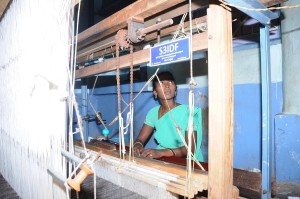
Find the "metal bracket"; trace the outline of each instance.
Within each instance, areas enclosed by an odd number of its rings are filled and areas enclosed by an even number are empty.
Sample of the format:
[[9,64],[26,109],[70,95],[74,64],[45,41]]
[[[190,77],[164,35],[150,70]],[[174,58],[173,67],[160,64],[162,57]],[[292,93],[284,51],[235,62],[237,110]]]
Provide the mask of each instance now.
[[144,28],[144,23],[139,20],[132,18],[127,20],[128,26],[128,31],[127,38],[133,43],[137,43],[143,41],[145,34],[138,34],[139,30]]
[[156,31],[162,28],[173,24],[173,20],[171,19],[166,20],[150,26],[148,27],[144,27],[144,25],[143,21],[131,18],[127,20],[128,25],[128,29],[127,38],[129,40],[133,43],[137,43],[143,41],[146,34],[152,32],[152,31]]

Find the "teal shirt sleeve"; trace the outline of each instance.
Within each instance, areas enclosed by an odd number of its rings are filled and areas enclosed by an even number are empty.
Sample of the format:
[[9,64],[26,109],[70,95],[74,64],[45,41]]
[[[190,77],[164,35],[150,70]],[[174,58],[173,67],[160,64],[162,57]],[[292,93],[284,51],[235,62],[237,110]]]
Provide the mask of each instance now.
[[197,160],[200,161],[204,161],[204,160],[201,148],[203,132],[202,134],[202,110],[198,107],[194,109],[194,130],[197,131],[197,140],[196,153],[195,155]]
[[157,106],[153,108],[147,113],[146,118],[144,122],[144,124],[146,124],[151,127],[154,128],[156,123],[158,119],[158,114],[159,106]]

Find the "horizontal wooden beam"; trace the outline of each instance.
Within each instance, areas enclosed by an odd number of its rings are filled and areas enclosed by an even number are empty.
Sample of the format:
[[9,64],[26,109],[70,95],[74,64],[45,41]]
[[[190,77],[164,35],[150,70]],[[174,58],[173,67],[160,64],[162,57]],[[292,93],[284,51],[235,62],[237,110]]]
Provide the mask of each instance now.
[[[116,58],[100,63],[90,66],[80,69],[76,70],[75,75],[76,79],[90,76],[110,71],[116,70]],[[149,56],[150,52],[149,49],[146,49],[133,53],[133,65],[137,65],[149,62]],[[120,57],[120,69],[127,68],[129,67],[130,63],[130,55],[125,55]]]
[[[160,17],[163,20],[175,17],[183,14],[188,12],[188,5],[187,3],[166,13],[161,15],[157,15],[159,13],[186,1],[182,0],[154,0],[150,1],[146,0],[139,0],[116,13],[109,17],[101,21],[93,26],[78,34],[78,47],[79,49],[105,37],[127,26],[127,19],[132,18],[139,18],[143,20],[156,14],[156,18]],[[192,10],[195,10],[204,6],[208,5],[208,0],[204,0],[200,1],[192,1]],[[281,3],[288,0],[259,0],[266,6],[270,6]],[[152,19],[145,23],[146,27],[148,22],[150,24],[154,24],[156,19]],[[79,1],[74,0],[75,4]]]
[[[105,72],[116,70],[116,59],[112,59],[107,61],[100,63],[84,68],[76,70],[75,75],[76,79],[94,75],[99,74]],[[207,51],[207,34],[208,33],[204,32],[203,33],[197,34],[193,36],[193,44],[192,48],[193,52],[200,52]],[[133,65],[138,65],[142,64],[147,63],[150,61],[150,49],[146,49],[133,53]],[[130,65],[130,55],[125,55],[120,57],[120,69],[128,68]]]
[[[162,187],[166,190],[173,193],[185,196],[191,198],[200,191],[207,190],[207,172],[201,171],[196,170],[192,171],[191,180],[191,188],[189,192],[187,189],[186,168],[178,165],[170,164],[166,164],[163,162],[152,159],[135,157],[130,159],[127,157],[124,159],[120,159],[118,151],[113,151],[100,148],[86,143],[86,148],[91,151],[87,152],[92,156],[99,152],[101,153],[100,158],[93,166],[95,169],[98,165],[104,167],[99,169],[101,170],[109,168],[110,170],[114,171],[118,170],[118,172],[129,176],[143,182],[147,183],[151,185]],[[80,155],[80,151],[83,151],[83,149],[80,142],[75,141],[75,154]]]
[[260,198],[262,191],[261,192],[262,179],[261,172],[254,172],[238,169],[233,169],[233,185],[237,186],[239,189],[241,194],[240,195],[244,197],[251,198]]
[[[110,45],[114,40],[115,35],[109,37],[106,37],[104,40],[98,41],[90,46],[90,41],[85,42],[81,42],[81,43],[78,47],[77,59],[77,63],[79,63],[83,61],[83,60],[87,60],[86,58],[93,53],[101,50],[108,45]],[[145,27],[147,27],[152,25],[156,23],[158,18],[159,18],[163,21],[164,20],[171,19],[178,16],[183,15],[183,14],[188,12],[189,6],[186,2],[185,4],[179,6],[171,10],[164,11],[162,14],[156,15],[152,18],[146,21],[145,22]],[[199,2],[192,2],[192,11],[196,10],[207,5],[208,0],[204,0]],[[97,40],[99,40],[106,36],[100,32],[99,32],[97,37]],[[102,53],[98,53],[102,56],[104,54]],[[96,39],[95,39],[91,41],[95,41]],[[114,45],[113,43],[112,46]]]
[[142,21],[146,18],[158,13],[162,11],[170,8],[180,3],[185,2],[185,0],[171,0],[173,1],[167,0],[140,0],[132,4],[117,12],[111,16],[101,21],[93,26],[82,32],[78,36],[78,47],[80,48],[82,44],[81,43],[85,40],[85,45],[89,44],[113,33],[127,26],[127,20],[130,18],[137,18]]
[[267,7],[269,7],[275,5],[280,4],[287,1],[288,0],[260,0],[261,4],[262,3]]
[[[115,46],[114,37],[110,37],[88,47],[78,51],[77,56],[77,63],[82,63],[82,62],[97,58],[98,57],[104,56],[104,54],[108,54],[116,51],[114,46],[113,48],[114,44]],[[169,35],[175,32],[179,25],[175,25],[161,30],[160,32],[160,36],[163,37],[167,35]],[[201,23],[206,22],[206,16],[196,18],[192,20],[193,27],[197,26],[197,24]],[[145,36],[144,42],[148,42],[153,40],[157,38],[157,32],[152,33]],[[185,22],[184,24],[184,28],[188,28],[189,24],[189,22]],[[111,48],[108,47],[110,46]]]
[[[237,187],[241,196],[249,198],[260,198],[261,194],[261,172],[255,172],[244,170],[233,168],[233,185]],[[168,172],[175,173],[180,175],[184,175],[184,169],[182,169],[186,167],[186,159],[177,157],[163,157],[158,161],[145,158],[136,158],[135,161],[140,164]],[[113,157],[119,157],[119,153],[117,152],[119,145],[115,143],[109,142],[104,142],[96,140],[92,140],[90,143],[86,145],[87,148],[96,152],[101,150],[104,154],[109,155]],[[79,141],[74,141],[75,146],[82,146]],[[208,166],[207,163],[201,163],[203,167],[207,170]],[[197,166],[199,165],[195,165],[195,170],[203,171]],[[163,168],[162,165],[166,165]]]
[[[114,52],[116,50],[113,48],[107,48],[110,46],[114,46],[114,36],[107,37],[103,40],[97,42],[97,43],[90,45],[89,44],[108,35],[102,34],[101,30],[94,35],[98,34],[97,39],[85,42],[84,41],[78,46],[78,50],[77,57],[77,64],[87,60],[94,59],[94,57],[102,57],[105,53],[109,53],[110,51]],[[161,18],[163,20],[170,19],[181,15],[188,12],[189,7],[187,3],[170,10],[169,10],[159,15],[156,15],[149,20],[145,21],[145,28],[156,23],[157,18]],[[192,11],[196,10],[207,5],[208,1],[206,0],[199,2],[192,2]],[[259,0],[266,6],[270,6],[287,1],[285,0]],[[177,25],[161,30],[161,36],[172,33],[176,29]],[[157,37],[157,33],[153,33],[145,36],[145,41],[149,41]],[[96,25],[86,30],[92,32],[97,25]],[[201,22],[203,17],[198,18],[193,20],[194,21]],[[108,49],[104,52],[98,52],[104,49]],[[100,27],[102,22],[98,22]],[[109,24],[113,27],[115,24]],[[124,27],[128,26],[126,23]],[[80,33],[79,35],[79,36],[84,33]]]

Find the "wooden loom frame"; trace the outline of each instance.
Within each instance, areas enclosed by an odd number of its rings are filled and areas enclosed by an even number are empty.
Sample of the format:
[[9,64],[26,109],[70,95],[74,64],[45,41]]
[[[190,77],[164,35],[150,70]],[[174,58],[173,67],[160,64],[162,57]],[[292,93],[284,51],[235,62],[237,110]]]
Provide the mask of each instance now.
[[[209,152],[208,193],[208,198],[232,198],[233,194],[233,100],[233,75],[232,50],[231,13],[229,9],[220,5],[218,1],[207,1],[201,1],[193,2],[193,10],[209,4],[207,20],[208,31],[193,36],[193,44],[192,48],[193,52],[199,52],[208,51],[209,77],[209,82],[208,86],[209,92],[209,104],[214,104],[214,106],[210,106],[209,117]],[[141,21],[144,21],[146,25],[155,23],[154,19],[146,20],[154,15],[158,18],[166,19],[181,15],[188,12],[187,0],[152,0],[150,4],[148,0],[141,0],[132,4],[100,22],[78,35],[78,45],[79,49],[77,57],[78,62],[82,61],[90,54],[95,54],[102,55],[97,46],[101,46],[114,40],[113,34],[120,29],[127,27],[126,21],[130,18],[137,18]],[[115,59],[107,61],[84,68],[76,70],[75,75],[77,79],[109,71],[115,70]],[[137,65],[149,62],[149,49],[144,49],[133,53],[133,64]],[[130,64],[130,55],[120,56],[120,68],[128,68]],[[261,0],[262,3],[269,6],[275,1],[270,0]],[[155,33],[146,36],[145,41],[150,40],[156,37]],[[161,34],[169,34],[175,28],[169,30],[165,29],[161,30]],[[173,6],[173,10],[165,12],[157,17],[157,15],[165,10],[170,10]],[[202,17],[199,21],[205,21],[207,17]],[[89,45],[93,42],[97,44]]]

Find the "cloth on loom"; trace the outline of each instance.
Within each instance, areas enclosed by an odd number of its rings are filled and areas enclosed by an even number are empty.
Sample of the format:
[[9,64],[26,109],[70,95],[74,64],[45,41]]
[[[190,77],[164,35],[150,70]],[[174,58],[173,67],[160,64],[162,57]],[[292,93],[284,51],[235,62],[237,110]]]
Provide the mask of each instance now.
[[[158,144],[157,149],[176,148],[184,146],[184,145],[176,129],[177,124],[184,139],[187,129],[188,131],[189,109],[189,105],[179,105],[174,108],[158,119],[159,111],[159,106],[154,107],[149,111],[147,115],[144,123],[154,128],[154,137]],[[201,149],[202,135],[202,113],[200,108],[196,107],[194,109],[194,119],[193,123],[194,129],[197,133],[196,157],[198,161],[203,161],[203,157]]]

